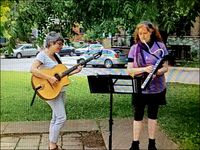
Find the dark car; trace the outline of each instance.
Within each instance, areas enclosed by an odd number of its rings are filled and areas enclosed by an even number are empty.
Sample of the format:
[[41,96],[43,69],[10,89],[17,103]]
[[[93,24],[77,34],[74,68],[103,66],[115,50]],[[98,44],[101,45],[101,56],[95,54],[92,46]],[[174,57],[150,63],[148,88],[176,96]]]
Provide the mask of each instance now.
[[62,46],[64,47],[60,50],[59,55],[61,56],[70,55],[68,56],[73,56],[75,52],[75,48],[71,46]]

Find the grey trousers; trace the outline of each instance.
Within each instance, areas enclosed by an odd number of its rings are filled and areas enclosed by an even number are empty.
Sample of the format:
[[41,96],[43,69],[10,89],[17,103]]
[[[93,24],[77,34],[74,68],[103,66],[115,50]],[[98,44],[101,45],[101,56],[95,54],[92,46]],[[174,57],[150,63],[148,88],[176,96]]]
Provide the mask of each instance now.
[[52,110],[52,118],[50,123],[49,132],[49,141],[53,143],[57,143],[58,141],[60,131],[64,124],[66,120],[66,114],[64,102],[65,96],[65,92],[60,92],[60,94],[53,100],[47,101],[47,102],[51,108]]

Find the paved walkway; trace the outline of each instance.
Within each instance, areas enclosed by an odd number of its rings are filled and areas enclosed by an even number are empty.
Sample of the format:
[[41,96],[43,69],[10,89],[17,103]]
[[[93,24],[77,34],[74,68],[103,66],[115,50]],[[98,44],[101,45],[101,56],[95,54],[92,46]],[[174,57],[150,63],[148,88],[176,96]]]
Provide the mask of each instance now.
[[[76,149],[79,150],[99,150],[108,149],[109,141],[109,121],[106,119],[102,120],[68,120],[65,125],[62,129],[59,141],[59,145],[61,145],[63,149],[70,150]],[[40,150],[47,149],[48,141],[48,131],[49,121],[36,121],[32,122],[28,121],[26,122],[5,122],[1,123],[1,145],[0,149],[5,150],[15,149],[18,150],[24,149],[25,150],[30,150],[28,149],[34,150],[38,149]],[[129,118],[124,118],[122,119],[114,119],[113,124],[112,149],[118,150],[122,149],[124,150],[129,149],[132,139],[132,120]],[[174,149],[178,149],[178,145],[177,145],[171,140],[158,128],[157,135],[157,149],[168,149],[172,150]],[[144,120],[144,129],[141,135],[140,145],[141,149],[146,149],[148,141],[147,128],[147,120]],[[96,145],[92,144],[94,142],[98,143]],[[95,136],[98,135],[98,138]]]

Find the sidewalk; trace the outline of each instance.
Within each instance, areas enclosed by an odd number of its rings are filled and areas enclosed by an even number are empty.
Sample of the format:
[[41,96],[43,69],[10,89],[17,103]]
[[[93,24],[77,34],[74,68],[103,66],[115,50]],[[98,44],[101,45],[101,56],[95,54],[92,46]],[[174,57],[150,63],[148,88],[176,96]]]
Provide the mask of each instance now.
[[200,78],[199,76],[200,72],[199,68],[195,68],[183,67],[169,67],[169,69],[167,73],[165,74],[166,78],[166,82],[175,82],[189,84],[195,84],[199,85],[200,83]]
[[[99,150],[108,149],[109,141],[109,122],[107,118],[102,120],[68,120],[64,126],[61,131],[61,135],[59,141],[59,145],[61,145],[63,149],[70,150],[76,149],[79,150]],[[49,121],[36,121],[32,122],[29,121],[25,122],[5,122],[1,123],[1,145],[0,149],[4,150],[15,149],[34,150],[38,149],[40,150],[47,149],[48,141],[48,133]],[[112,147],[113,150],[121,150],[119,149],[128,150],[132,140],[132,119],[130,118],[114,119],[113,124]],[[178,149],[178,145],[177,145],[172,141],[158,128],[157,135],[157,149],[168,149],[172,150],[174,149]],[[147,120],[144,120],[144,129],[141,135],[140,146],[141,149],[147,149],[148,138],[147,129]]]

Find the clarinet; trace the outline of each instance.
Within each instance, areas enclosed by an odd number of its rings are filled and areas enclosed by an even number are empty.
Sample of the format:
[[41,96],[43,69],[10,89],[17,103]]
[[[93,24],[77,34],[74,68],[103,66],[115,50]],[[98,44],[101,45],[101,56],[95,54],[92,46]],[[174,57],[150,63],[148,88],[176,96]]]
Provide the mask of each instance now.
[[156,73],[160,66],[163,62],[164,58],[159,58],[161,59],[157,60],[156,64],[155,64],[151,73],[150,72],[141,86],[142,91],[143,90],[147,87],[151,80],[154,74]]

